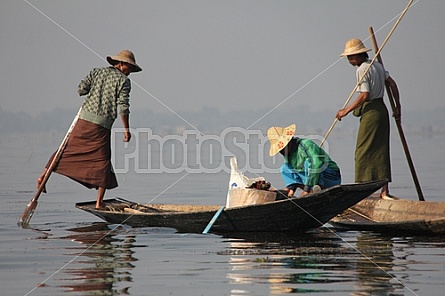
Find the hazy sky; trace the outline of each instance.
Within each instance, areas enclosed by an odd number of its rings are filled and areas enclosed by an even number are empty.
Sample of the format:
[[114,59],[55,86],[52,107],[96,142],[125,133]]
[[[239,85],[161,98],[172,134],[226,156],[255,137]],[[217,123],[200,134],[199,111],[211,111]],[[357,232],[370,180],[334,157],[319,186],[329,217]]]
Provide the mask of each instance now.
[[[212,107],[224,112],[236,109],[258,109],[262,108],[297,109],[306,106],[316,109],[332,110],[332,117],[344,103],[355,85],[355,69],[338,56],[343,50],[345,41],[353,37],[363,39],[367,47],[372,47],[367,28],[372,25],[380,45],[409,1],[405,0],[388,0],[365,1],[347,0],[269,1],[231,0],[217,1],[184,0],[172,1],[118,1],[2,0],[0,4],[0,49],[2,68],[0,75],[1,96],[0,105],[3,110],[14,112],[22,111],[33,115],[56,108],[78,108],[83,100],[77,94],[77,84],[94,67],[108,66],[104,57],[117,54],[122,49],[131,49],[143,71],[132,75],[131,109],[149,108],[155,112],[182,112]],[[406,110],[439,108],[445,105],[442,97],[444,60],[441,53],[445,48],[445,1],[441,0],[415,1],[382,51],[382,56],[387,69],[398,84],[401,92],[402,107]]]

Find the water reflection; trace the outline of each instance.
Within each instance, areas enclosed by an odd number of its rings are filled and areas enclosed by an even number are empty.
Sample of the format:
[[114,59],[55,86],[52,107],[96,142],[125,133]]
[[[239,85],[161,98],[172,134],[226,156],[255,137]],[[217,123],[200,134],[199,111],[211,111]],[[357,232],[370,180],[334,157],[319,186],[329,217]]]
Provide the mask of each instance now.
[[[51,248],[64,253],[62,261],[74,260],[61,269],[57,276],[40,292],[45,293],[55,287],[72,295],[146,295],[147,291],[164,295],[283,295],[297,293],[338,296],[343,295],[417,295],[411,290],[418,291],[419,284],[431,287],[442,285],[442,274],[444,247],[443,238],[436,241],[415,241],[411,238],[388,237],[370,232],[356,232],[352,231],[336,232],[326,227],[304,235],[293,235],[281,233],[250,233],[232,234],[222,237],[215,235],[179,234],[171,230],[165,231],[127,228],[110,231],[113,226],[103,223],[99,223],[68,229],[65,224],[58,228],[52,223],[49,235],[42,230],[38,238],[44,240],[51,235]],[[419,270],[425,272],[425,276],[418,278]],[[432,253],[438,256],[425,257]],[[48,293],[43,295],[56,295]]]
[[[59,286],[73,292],[85,292],[81,295],[127,295],[130,283],[132,282],[131,271],[135,266],[131,263],[137,260],[133,256],[132,248],[134,247],[135,237],[126,233],[121,239],[118,233],[110,231],[106,223],[99,223],[82,227],[71,228],[67,230],[75,233],[62,238],[71,240],[81,244],[81,246],[73,248],[74,252],[69,255],[74,256],[79,256],[74,263],[67,266],[62,272],[69,277],[62,280],[69,283]],[[129,284],[117,288],[118,284],[127,283]]]
[[267,284],[271,294],[306,293],[326,293],[342,295],[403,295],[403,286],[391,273],[394,267],[393,245],[391,240],[364,233],[356,233],[348,238],[350,242],[346,241],[339,235],[327,229],[321,229],[309,235],[295,236],[277,233],[261,234],[246,234],[228,238],[230,249],[220,253],[230,255],[231,272],[227,275],[231,282],[241,288],[232,291],[232,295],[240,295],[253,292],[255,284]]
[[371,232],[362,232],[357,235],[356,249],[359,253],[354,260],[357,280],[357,292],[352,294],[357,296],[368,295],[404,295],[402,283],[398,280],[394,272],[396,259],[399,263],[404,258],[396,258],[393,252],[394,248],[392,238],[378,235]]

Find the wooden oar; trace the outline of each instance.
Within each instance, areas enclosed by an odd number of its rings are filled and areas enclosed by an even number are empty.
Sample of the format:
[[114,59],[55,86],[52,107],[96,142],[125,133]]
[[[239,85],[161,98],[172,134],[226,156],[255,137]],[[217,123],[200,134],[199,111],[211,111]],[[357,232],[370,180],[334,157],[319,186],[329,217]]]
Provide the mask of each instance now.
[[[395,120],[401,140],[404,151],[406,156],[413,180],[415,185],[419,200],[421,201],[425,201],[416,172],[414,166],[409,150],[408,146],[400,120]],[[383,65],[382,57],[381,57],[374,32],[372,27],[369,27],[369,31],[377,58],[379,62]],[[386,90],[393,113],[396,108],[395,102],[390,88],[388,83],[385,81]]]
[[60,158],[67,143],[71,133],[74,127],[77,122],[81,109],[80,108],[72,123],[63,140],[55,154],[51,162],[44,175],[44,177],[35,195],[28,204],[20,218],[18,224],[21,226],[27,225],[31,219],[34,212],[37,206],[38,199],[41,194],[44,190],[47,182],[52,172],[56,166]]

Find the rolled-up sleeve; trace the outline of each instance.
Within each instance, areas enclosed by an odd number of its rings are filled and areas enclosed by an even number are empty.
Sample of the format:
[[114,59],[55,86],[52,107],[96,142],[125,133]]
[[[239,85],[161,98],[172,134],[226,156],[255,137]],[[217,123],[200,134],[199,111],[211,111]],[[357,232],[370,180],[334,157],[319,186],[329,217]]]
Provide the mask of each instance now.
[[122,115],[128,115],[130,112],[129,108],[130,106],[129,99],[131,88],[131,83],[129,79],[127,78],[124,83],[120,92],[117,100],[119,107],[119,114]]

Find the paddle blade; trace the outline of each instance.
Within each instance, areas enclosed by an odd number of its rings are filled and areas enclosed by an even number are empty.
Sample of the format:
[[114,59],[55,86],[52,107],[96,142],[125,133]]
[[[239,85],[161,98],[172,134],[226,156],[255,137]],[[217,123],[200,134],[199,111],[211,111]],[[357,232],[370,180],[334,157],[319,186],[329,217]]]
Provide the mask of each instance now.
[[203,231],[202,234],[207,234],[210,230],[211,228],[218,218],[223,211],[225,207],[225,206],[221,206],[217,212],[214,215],[206,227]]
[[18,222],[19,227],[20,226],[24,226],[28,225],[36,208],[38,203],[37,200],[38,199],[32,199],[29,203],[25,209]]

